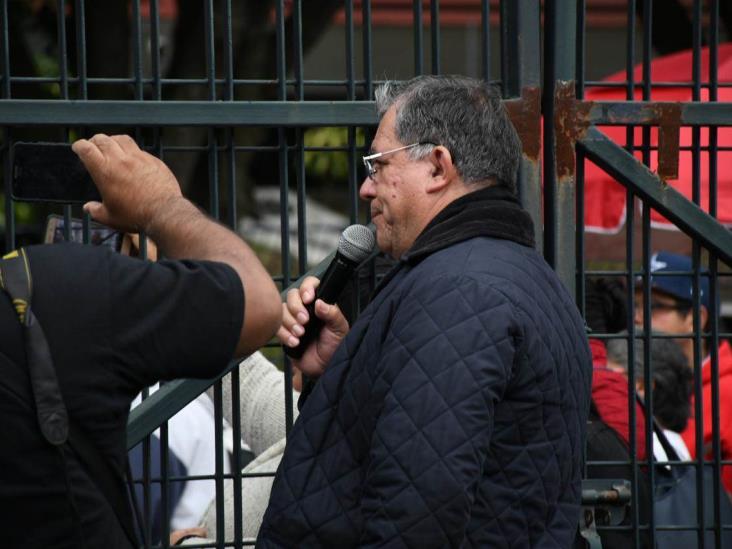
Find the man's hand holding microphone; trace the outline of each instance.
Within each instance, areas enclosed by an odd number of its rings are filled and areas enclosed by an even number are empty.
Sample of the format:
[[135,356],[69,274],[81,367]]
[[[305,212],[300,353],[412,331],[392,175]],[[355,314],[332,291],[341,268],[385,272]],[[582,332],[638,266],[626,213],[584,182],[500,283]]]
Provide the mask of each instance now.
[[350,278],[359,265],[371,255],[375,247],[375,237],[371,229],[361,225],[352,225],[342,233],[335,256],[320,280],[315,277],[306,277],[298,289],[289,290],[283,308],[283,323],[277,333],[277,337],[285,347],[285,351],[293,360],[293,365],[300,369],[306,376],[317,377],[322,374],[338,346],[349,330],[348,322],[336,303]]

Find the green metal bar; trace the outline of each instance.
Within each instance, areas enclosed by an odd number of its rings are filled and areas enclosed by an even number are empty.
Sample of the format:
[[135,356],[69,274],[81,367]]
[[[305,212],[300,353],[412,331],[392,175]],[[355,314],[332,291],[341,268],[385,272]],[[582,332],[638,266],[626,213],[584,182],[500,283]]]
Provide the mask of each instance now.
[[[14,202],[10,200],[12,187],[11,183],[12,177],[12,168],[10,162],[10,145],[11,136],[9,128],[3,128],[3,146],[0,150],[3,166],[3,188],[6,199],[4,204],[5,222],[5,247],[3,254],[15,249],[15,232]],[[9,32],[8,7],[8,0],[1,0],[0,5],[2,23],[0,40],[2,64],[2,85],[1,89],[3,102],[11,99],[10,71]]]
[[424,45],[423,30],[423,11],[422,0],[413,0],[413,21],[414,43],[413,47],[414,61],[414,74],[419,75],[423,74],[423,49]]
[[432,57],[431,68],[432,74],[441,74],[441,44],[440,21],[440,15],[439,0],[431,0],[430,5],[431,44],[431,59]]
[[[314,101],[302,102],[244,101],[232,102],[186,101],[118,101],[16,100],[0,100],[0,125],[64,125],[87,126],[94,125],[149,126],[322,126],[374,125],[378,122],[373,101]],[[597,125],[658,125],[657,106],[665,103],[634,101],[593,101],[587,122]],[[685,126],[732,126],[732,102],[680,102],[680,123]],[[527,77],[524,82],[529,85],[534,79]],[[531,21],[526,21],[525,26],[532,26]]]
[[300,102],[270,101],[215,102],[207,101],[110,101],[8,100],[0,102],[0,125],[47,126],[52,125],[97,126],[101,125],[120,126],[219,126],[223,127],[242,126],[265,126],[269,127],[372,125],[378,124],[373,101],[316,101]]
[[659,118],[658,106],[663,105],[678,105],[680,109],[680,124],[686,126],[707,126],[711,125],[726,126],[732,126],[732,102],[688,102],[670,103],[635,101],[593,101],[589,114],[588,121],[596,125],[615,125],[620,126],[629,124],[638,125],[657,125]]
[[481,32],[481,61],[482,59],[481,66],[482,66],[481,73],[483,80],[487,82],[491,82],[491,49],[490,42],[491,38],[490,21],[490,4],[489,0],[481,0],[481,22],[480,26]]
[[[65,99],[69,99],[68,68],[68,55],[66,29],[64,17],[57,16],[57,42],[58,52],[59,74],[59,85],[61,98]],[[64,0],[57,0],[57,13],[61,14],[65,13],[65,4]]]
[[591,160],[627,187],[631,188],[635,194],[690,236],[729,265],[732,266],[732,234],[716,220],[686,198],[672,187],[666,184],[645,166],[641,164],[630,154],[616,144],[599,130],[592,128],[577,143]]

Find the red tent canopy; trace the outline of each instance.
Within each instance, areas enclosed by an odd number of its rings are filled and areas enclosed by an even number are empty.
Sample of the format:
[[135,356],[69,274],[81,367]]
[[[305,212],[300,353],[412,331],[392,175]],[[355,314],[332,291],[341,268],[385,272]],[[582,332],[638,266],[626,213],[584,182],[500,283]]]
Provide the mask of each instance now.
[[[626,220],[626,198],[625,187],[590,161],[585,162],[585,227],[588,232],[615,234],[620,231]],[[651,101],[692,101],[692,51],[688,50],[655,59],[651,62]],[[717,146],[731,150],[720,150],[717,155],[717,195],[718,199],[717,218],[726,226],[732,227],[732,127],[719,127]],[[692,150],[682,150],[692,145],[692,127],[681,127],[680,134],[679,179],[667,181],[691,200],[692,194]],[[718,46],[718,83],[723,84],[732,84],[732,42]],[[598,100],[617,101],[626,99],[626,89],[622,87],[600,87],[588,88],[585,100]],[[709,190],[709,152],[702,150],[700,156],[700,177],[701,207],[708,212]],[[622,146],[626,145],[626,127],[600,127],[613,141]],[[701,78],[703,83],[709,83],[709,48],[701,50]],[[651,221],[654,228],[675,229],[673,225],[654,210],[651,215]],[[732,87],[718,87],[718,101],[732,102]],[[627,82],[625,70],[606,77],[605,82]],[[709,128],[701,128],[701,148],[709,146]],[[642,128],[638,127],[634,131],[634,145],[642,144]],[[642,65],[634,67],[634,82],[642,81]],[[657,165],[657,154],[655,150],[651,152],[650,168],[655,172]],[[651,146],[657,146],[658,129],[654,127],[651,131]],[[636,86],[633,100],[642,100],[642,86]],[[701,88],[701,101],[709,101],[709,88]],[[640,161],[642,152],[638,151],[634,154]]]

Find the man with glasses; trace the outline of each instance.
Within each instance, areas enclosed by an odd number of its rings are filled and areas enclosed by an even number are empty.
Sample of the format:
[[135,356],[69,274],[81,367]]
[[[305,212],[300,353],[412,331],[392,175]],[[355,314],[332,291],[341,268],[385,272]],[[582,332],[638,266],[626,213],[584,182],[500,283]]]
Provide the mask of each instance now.
[[[662,251],[651,256],[650,265],[651,270],[649,303],[651,312],[648,328],[655,332],[663,332],[680,336],[677,341],[684,352],[690,368],[694,367],[694,311],[693,264],[689,257]],[[722,459],[732,459],[732,349],[725,339],[718,348],[720,445]],[[703,424],[704,453],[708,458],[712,458],[712,369],[710,351],[707,338],[701,337]],[[710,313],[709,278],[703,271],[699,278],[699,330],[706,332]],[[682,436],[692,456],[696,457],[696,419],[693,414],[694,409],[692,405],[692,415]],[[635,289],[635,323],[640,328],[644,328],[644,292],[641,285]],[[732,494],[732,467],[726,466],[721,469],[725,489]]]
[[[403,83],[386,82],[375,94],[381,120],[365,164],[369,172],[359,193],[368,202],[380,249],[399,261],[377,287],[373,300],[350,328],[336,307],[317,301],[314,312],[326,325],[296,364],[308,375],[323,373],[308,396],[291,434],[276,477],[258,541],[260,547],[384,546],[405,547],[569,547],[577,528],[584,429],[589,409],[591,362],[584,324],[571,297],[534,247],[533,221],[517,200],[515,182],[522,147],[497,91],[481,81],[461,77],[422,76]],[[311,278],[289,293],[278,338],[286,345],[296,346],[309,319],[304,304],[313,301],[315,281]]]

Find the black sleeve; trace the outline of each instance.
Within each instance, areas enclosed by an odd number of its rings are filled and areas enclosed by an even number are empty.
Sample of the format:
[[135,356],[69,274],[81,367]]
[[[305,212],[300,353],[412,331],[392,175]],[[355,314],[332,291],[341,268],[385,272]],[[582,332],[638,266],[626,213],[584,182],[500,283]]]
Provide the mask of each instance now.
[[45,331],[56,363],[64,370],[63,364],[74,364],[78,376],[81,363],[89,376],[117,373],[111,377],[127,391],[136,391],[157,381],[183,377],[210,378],[221,371],[232,357],[243,322],[243,288],[239,277],[231,267],[222,263],[199,261],[161,261],[157,263],[126,257],[97,247],[74,245],[47,245],[27,249],[34,283],[33,307]]
[[110,263],[110,292],[115,346],[126,351],[129,365],[145,364],[140,375],[148,377],[144,384],[150,384],[159,379],[165,380],[184,377],[205,378],[216,376],[232,358],[243,322],[243,288],[239,277],[233,269],[226,264],[206,261],[174,261],[166,260],[154,263],[127,258]]

